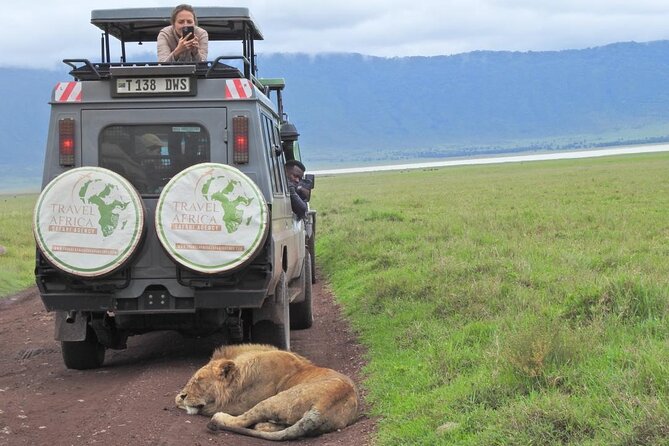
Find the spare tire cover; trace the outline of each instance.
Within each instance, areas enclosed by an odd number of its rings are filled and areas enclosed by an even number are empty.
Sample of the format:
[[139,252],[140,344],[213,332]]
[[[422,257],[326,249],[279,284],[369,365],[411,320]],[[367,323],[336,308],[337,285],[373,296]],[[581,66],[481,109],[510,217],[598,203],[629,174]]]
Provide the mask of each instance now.
[[114,272],[125,264],[136,250],[144,232],[144,212],[143,203],[138,193],[127,180],[115,172],[99,167],[80,167],[68,171],[55,178],[43,190],[38,199],[33,216],[33,230],[37,246],[49,262],[57,268],[73,275],[84,277],[98,277]]
[[229,165],[213,163],[202,163],[187,168],[171,179],[161,193],[156,210],[156,230],[160,241],[167,253],[178,263],[191,270],[209,274],[231,271],[251,261],[261,248],[266,238],[268,230],[268,209],[261,191],[254,181],[239,170]]

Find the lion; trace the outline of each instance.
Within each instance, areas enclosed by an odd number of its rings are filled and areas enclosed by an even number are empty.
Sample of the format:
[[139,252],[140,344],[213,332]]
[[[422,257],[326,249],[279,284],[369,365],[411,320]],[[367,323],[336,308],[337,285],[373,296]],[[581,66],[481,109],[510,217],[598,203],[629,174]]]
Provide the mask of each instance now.
[[211,432],[224,430],[268,440],[291,440],[307,436],[314,436],[344,428],[356,420],[358,412],[358,392],[351,379],[333,369],[318,367],[302,356],[267,345],[243,344],[221,347],[215,351],[209,363],[198,370],[175,399],[176,406],[191,414],[200,414],[212,417],[207,426]]

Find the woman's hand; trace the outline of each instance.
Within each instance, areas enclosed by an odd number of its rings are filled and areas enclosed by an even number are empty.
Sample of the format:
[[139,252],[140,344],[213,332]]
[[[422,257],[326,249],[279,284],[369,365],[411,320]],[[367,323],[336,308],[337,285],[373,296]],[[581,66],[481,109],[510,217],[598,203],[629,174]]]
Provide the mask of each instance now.
[[174,51],[174,55],[179,55],[183,53],[188,51],[193,52],[197,52],[199,48],[199,42],[198,38],[193,35],[193,38],[189,39],[185,37],[181,37],[178,42],[177,46]]
[[196,38],[194,34],[192,38],[188,39],[185,37],[180,38],[179,42],[179,46],[177,48],[182,45],[182,52],[186,51],[195,52],[199,49],[199,41],[197,37]]
[[187,49],[191,51],[191,53],[197,53],[199,49],[199,41],[197,37],[193,34],[193,38],[190,39],[186,41],[186,45]]

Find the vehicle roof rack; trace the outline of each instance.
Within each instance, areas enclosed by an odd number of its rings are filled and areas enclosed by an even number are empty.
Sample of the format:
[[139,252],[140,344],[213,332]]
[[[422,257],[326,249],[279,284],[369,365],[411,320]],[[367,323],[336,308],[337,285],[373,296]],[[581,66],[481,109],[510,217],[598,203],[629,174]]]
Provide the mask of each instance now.
[[276,100],[280,118],[283,122],[283,108],[282,91],[285,87],[285,78],[259,78],[258,83],[264,87],[264,91],[269,97],[273,91],[276,93],[277,98]]
[[270,89],[271,91],[276,90],[281,90],[285,88],[285,79],[283,78],[258,78],[259,82]]
[[[173,8],[161,7],[157,8],[135,8],[92,10],[91,15],[91,23],[110,35],[124,42],[145,42],[156,41],[159,31],[164,27],[170,25],[170,18]],[[262,34],[250,14],[248,8],[214,7],[194,7],[198,25],[207,30],[210,40],[241,40],[246,39],[263,40]]]

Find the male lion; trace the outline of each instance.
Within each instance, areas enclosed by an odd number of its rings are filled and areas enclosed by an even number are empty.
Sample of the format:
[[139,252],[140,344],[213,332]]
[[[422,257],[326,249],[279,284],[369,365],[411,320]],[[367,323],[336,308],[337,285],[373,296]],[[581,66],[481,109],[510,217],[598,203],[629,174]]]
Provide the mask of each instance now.
[[331,369],[316,366],[302,356],[266,345],[245,344],[218,348],[214,353],[210,362],[198,370],[175,399],[176,405],[190,414],[214,415],[207,427],[212,431],[225,430],[269,440],[290,440],[305,436],[314,436],[346,427],[356,419],[358,408],[358,396],[354,383],[347,377]]

